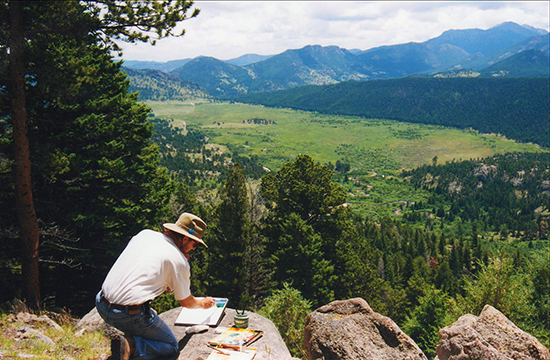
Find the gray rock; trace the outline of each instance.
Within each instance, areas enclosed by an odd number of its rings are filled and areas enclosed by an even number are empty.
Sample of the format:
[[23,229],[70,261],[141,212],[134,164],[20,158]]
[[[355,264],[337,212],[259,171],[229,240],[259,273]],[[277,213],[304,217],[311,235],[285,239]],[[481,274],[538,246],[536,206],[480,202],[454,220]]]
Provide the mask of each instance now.
[[99,331],[103,331],[106,336],[112,338],[123,333],[118,330],[105,322],[98,313],[95,307],[81,319],[78,322],[73,329],[75,335],[79,336],[85,333],[90,332]]
[[340,301],[335,301],[316,310],[306,318],[304,345],[309,359],[338,360],[357,360],[361,359],[382,360],[409,360],[418,359],[427,360],[427,358],[414,341],[402,331],[392,320],[373,311],[365,300],[360,298],[355,298],[350,300]]
[[38,341],[46,343],[46,344],[51,346],[55,346],[55,342],[50,338],[38,330],[32,328],[28,326],[23,326],[18,329],[18,333],[16,336],[16,338],[21,340],[26,339],[34,339]]
[[[178,339],[181,351],[179,357],[180,360],[196,359],[200,358],[207,359],[212,350],[205,345],[216,336],[216,327],[211,327],[205,332],[194,334],[186,334],[187,326],[182,326],[174,325],[175,321],[181,310],[181,306],[161,314],[160,316],[170,327]],[[249,328],[263,331],[264,335],[250,346],[256,348],[257,352],[254,360],[288,360],[292,359],[289,351],[274,324],[269,320],[256,313],[250,312],[246,312],[249,316]],[[236,313],[235,309],[226,308],[225,313],[219,324],[218,328],[229,327],[233,325],[233,318]]]
[[477,168],[474,172],[474,176],[478,178],[481,178],[484,182],[493,178],[497,172],[498,168],[494,165],[490,165],[482,164],[481,166]]
[[436,360],[511,360],[550,360],[550,351],[534,337],[520,329],[499,311],[490,305],[486,305],[482,311],[479,317],[469,314],[462,316],[453,324],[444,328],[439,331],[441,341],[437,347],[437,355]]

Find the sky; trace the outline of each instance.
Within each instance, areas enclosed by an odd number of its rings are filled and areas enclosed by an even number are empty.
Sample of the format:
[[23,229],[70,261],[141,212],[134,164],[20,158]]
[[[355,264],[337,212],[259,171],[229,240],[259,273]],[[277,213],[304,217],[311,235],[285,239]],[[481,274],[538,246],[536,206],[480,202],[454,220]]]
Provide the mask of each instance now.
[[148,43],[131,44],[120,43],[123,50],[123,59],[161,62],[205,56],[210,56],[222,60],[229,60],[246,54],[275,55],[290,49],[298,49],[308,45],[337,46],[350,50],[355,49],[365,50],[379,46],[401,44],[411,42],[423,42],[440,35],[447,30],[476,28],[485,30],[508,21],[543,29],[550,30],[550,6],[548,1],[472,1],[468,2],[454,1],[441,2],[437,1],[199,1],[193,5],[201,10],[197,17],[185,21],[176,29],[185,28],[185,36],[160,39],[155,46]]

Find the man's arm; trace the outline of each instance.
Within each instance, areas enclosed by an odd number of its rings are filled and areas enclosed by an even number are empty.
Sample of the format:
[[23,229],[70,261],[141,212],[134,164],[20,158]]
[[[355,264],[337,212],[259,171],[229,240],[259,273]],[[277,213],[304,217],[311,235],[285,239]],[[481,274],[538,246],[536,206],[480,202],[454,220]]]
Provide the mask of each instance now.
[[207,297],[200,299],[195,298],[192,294],[190,296],[182,300],[178,300],[180,304],[182,307],[191,308],[205,308],[203,309],[209,308],[215,305],[215,300],[211,297]]

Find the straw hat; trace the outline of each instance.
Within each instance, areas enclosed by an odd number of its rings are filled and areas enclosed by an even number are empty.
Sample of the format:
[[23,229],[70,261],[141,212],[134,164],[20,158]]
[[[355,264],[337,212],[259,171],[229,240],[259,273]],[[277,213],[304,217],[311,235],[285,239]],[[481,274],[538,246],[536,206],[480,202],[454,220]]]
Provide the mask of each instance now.
[[183,213],[179,218],[175,224],[169,223],[163,224],[164,228],[186,236],[202,244],[206,247],[208,247],[202,239],[202,237],[206,229],[206,225],[204,221],[195,215],[188,213]]

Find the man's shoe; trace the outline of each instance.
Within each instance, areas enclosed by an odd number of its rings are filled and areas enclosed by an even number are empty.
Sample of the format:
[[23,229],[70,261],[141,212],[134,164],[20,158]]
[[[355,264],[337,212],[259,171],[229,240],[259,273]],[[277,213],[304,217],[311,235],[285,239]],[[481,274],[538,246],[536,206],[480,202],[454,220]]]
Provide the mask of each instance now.
[[133,338],[124,336],[118,336],[111,340],[111,360],[129,360],[131,357],[135,348],[135,342]]

